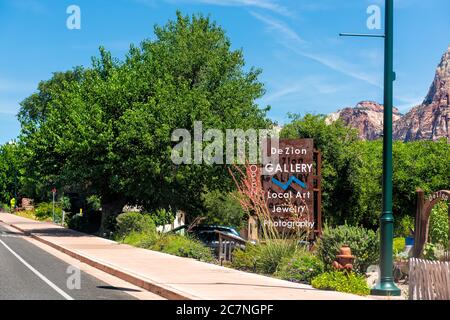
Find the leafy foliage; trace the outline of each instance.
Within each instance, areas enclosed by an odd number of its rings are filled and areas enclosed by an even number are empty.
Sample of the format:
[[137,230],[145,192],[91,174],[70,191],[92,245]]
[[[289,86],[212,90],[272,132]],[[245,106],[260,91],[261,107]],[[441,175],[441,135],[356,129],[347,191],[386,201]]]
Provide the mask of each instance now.
[[[381,211],[382,185],[382,141],[359,141],[354,130],[348,128],[339,120],[328,125],[325,116],[308,114],[303,117],[296,115],[292,116],[292,122],[284,127],[281,133],[281,137],[292,138],[314,138],[317,149],[322,151],[322,194],[324,215],[330,224],[335,225],[347,223],[351,225],[363,225],[368,228],[376,229]],[[445,139],[438,141],[395,142],[393,146],[393,161],[394,170],[393,183],[394,187],[393,208],[396,220],[396,232],[398,236],[405,236],[410,234],[409,227],[413,226],[412,219],[402,217],[411,217],[415,211],[416,188],[421,188],[427,193],[448,188],[450,173],[450,146]]]
[[118,216],[117,219],[116,233],[117,237],[121,238],[133,232],[140,233],[150,233],[155,232],[155,224],[152,219],[150,215],[146,214],[142,214],[138,212],[126,212],[128,213],[123,213]]
[[232,128],[265,128],[270,124],[265,116],[266,110],[261,110],[254,101],[264,93],[263,84],[258,81],[259,70],[245,67],[242,50],[232,50],[230,41],[223,30],[208,18],[196,15],[189,17],[178,13],[175,21],[169,21],[165,26],[155,26],[155,40],[144,40],[139,47],[131,46],[124,61],[115,60],[107,50],[100,48],[100,56],[93,59],[92,68],[78,67],[66,72],[55,73],[52,79],[39,83],[38,92],[23,101],[19,117],[22,127],[21,139],[25,146],[24,156],[27,164],[27,181],[36,196],[51,185],[84,194],[97,194],[102,201],[103,229],[107,226],[108,217],[118,215],[126,203],[143,205],[148,211],[170,207],[194,213],[203,211],[200,185],[226,190],[231,186],[226,168],[217,166],[174,166],[170,158],[172,149],[171,133],[178,127],[193,131],[194,121],[202,121],[205,130],[209,128],[225,129]]
[[210,262],[214,261],[214,257],[211,249],[207,247],[197,240],[192,238],[180,235],[168,234],[162,234],[156,241],[152,243],[147,243],[145,246],[150,249],[182,257],[191,258],[206,262]]
[[224,193],[219,190],[215,190],[203,194],[203,200],[206,211],[206,219],[204,223],[214,225],[222,225],[231,226],[239,229],[243,227],[246,215],[237,199],[238,196],[235,192],[231,193]]
[[435,261],[444,260],[445,256],[446,250],[443,244],[440,244],[426,243],[424,247],[423,255],[426,260],[430,260]]
[[[50,202],[42,202],[36,207],[35,211],[35,215],[38,220],[45,220],[52,219],[53,215],[53,204]],[[54,207],[55,213],[55,219],[59,221],[62,217],[62,208],[60,203],[56,202]]]
[[158,209],[152,212],[151,215],[153,220],[157,226],[160,226],[172,223],[173,219],[175,218],[175,214],[171,211],[163,208],[162,209]]
[[373,231],[358,227],[344,225],[333,228],[325,226],[323,233],[317,244],[317,254],[325,264],[325,268],[331,269],[332,264],[338,254],[340,249],[344,244],[349,246],[352,252],[352,255],[356,256],[354,267],[355,271],[359,273],[364,274],[369,266],[376,263],[378,261],[379,253],[379,239],[377,234]]
[[22,187],[22,182],[23,164],[21,160],[20,153],[20,145],[13,143],[0,146],[0,203],[4,203],[9,205],[11,199],[14,198],[16,193],[19,193]]
[[259,259],[261,247],[260,245],[248,244],[245,249],[234,249],[233,254],[232,267],[236,269],[255,273],[258,272],[258,267],[257,263]]
[[86,199],[88,211],[99,211],[101,208],[101,200],[99,196],[95,195],[92,195],[88,197]]
[[401,237],[403,238],[394,238],[393,245],[393,253],[394,255],[398,255],[399,254],[405,250],[406,243],[405,238]]
[[402,238],[408,237],[412,235],[412,231],[414,230],[415,226],[414,218],[408,215],[405,215],[405,216],[395,219],[394,224],[394,232],[395,236],[400,237],[404,237]]
[[445,202],[441,202],[436,205],[432,210],[430,217],[429,236],[429,240],[432,244],[441,245],[448,249],[448,236],[449,230],[448,207],[449,204]]
[[319,275],[324,272],[324,265],[322,261],[317,257],[311,253],[307,251],[302,250],[298,250],[292,257],[288,258],[284,258],[280,265],[279,265],[275,274],[278,277],[282,279],[295,282],[310,283],[313,278]]
[[127,234],[126,234],[122,241],[122,243],[138,247],[146,248],[152,244],[158,239],[159,235],[155,232],[145,231],[147,232],[139,232],[133,231]]
[[238,249],[233,252],[233,258],[232,265],[234,268],[259,273],[270,275],[274,273],[285,258],[286,259],[290,258],[295,254],[298,249],[296,242],[292,240],[281,239],[283,240],[269,240],[264,243],[254,244],[256,245],[248,244],[244,250]]
[[314,288],[324,290],[331,290],[340,292],[356,294],[365,296],[370,294],[370,289],[364,276],[361,276],[354,273],[349,273],[337,271],[330,272],[324,273],[313,279],[311,283]]

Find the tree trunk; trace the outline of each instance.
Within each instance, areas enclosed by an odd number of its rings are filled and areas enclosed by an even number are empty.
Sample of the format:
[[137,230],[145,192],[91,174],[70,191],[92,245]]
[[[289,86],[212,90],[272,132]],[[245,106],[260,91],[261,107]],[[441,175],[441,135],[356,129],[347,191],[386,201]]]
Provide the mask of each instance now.
[[111,195],[107,196],[102,196],[102,214],[100,230],[99,231],[100,235],[106,234],[108,237],[108,233],[112,230],[115,223],[115,218],[122,212],[123,208],[126,204],[126,198],[121,195]]

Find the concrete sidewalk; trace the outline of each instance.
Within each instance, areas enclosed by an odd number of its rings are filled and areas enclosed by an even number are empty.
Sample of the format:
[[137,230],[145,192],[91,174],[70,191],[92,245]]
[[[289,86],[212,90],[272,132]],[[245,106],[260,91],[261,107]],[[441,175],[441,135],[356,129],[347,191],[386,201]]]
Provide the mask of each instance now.
[[57,249],[81,261],[168,299],[203,300],[271,300],[284,299],[307,300],[358,300],[364,298],[353,295],[334,292],[317,290],[307,285],[298,284],[263,276],[239,271],[190,259],[178,257],[153,251],[133,247],[97,237],[62,228],[51,223],[39,222],[27,219],[6,213],[0,213],[0,221],[13,227],[52,247]]

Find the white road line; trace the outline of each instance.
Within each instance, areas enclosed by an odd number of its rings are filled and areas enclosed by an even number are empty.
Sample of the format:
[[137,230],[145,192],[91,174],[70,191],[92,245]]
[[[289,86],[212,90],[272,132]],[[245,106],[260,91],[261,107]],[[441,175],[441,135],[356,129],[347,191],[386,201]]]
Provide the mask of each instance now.
[[15,252],[5,243],[1,240],[0,239],[0,243],[11,253],[23,264],[42,280],[67,300],[74,300],[74,298],[73,298],[66,293],[52,282],[38,271],[29,264],[21,257]]

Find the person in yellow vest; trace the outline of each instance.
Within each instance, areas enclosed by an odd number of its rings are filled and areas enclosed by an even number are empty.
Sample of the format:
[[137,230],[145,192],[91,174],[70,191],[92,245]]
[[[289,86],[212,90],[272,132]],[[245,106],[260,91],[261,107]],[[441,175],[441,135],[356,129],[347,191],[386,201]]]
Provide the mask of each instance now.
[[13,213],[15,208],[16,200],[17,199],[13,198],[10,200],[11,210],[10,208],[11,213]]

